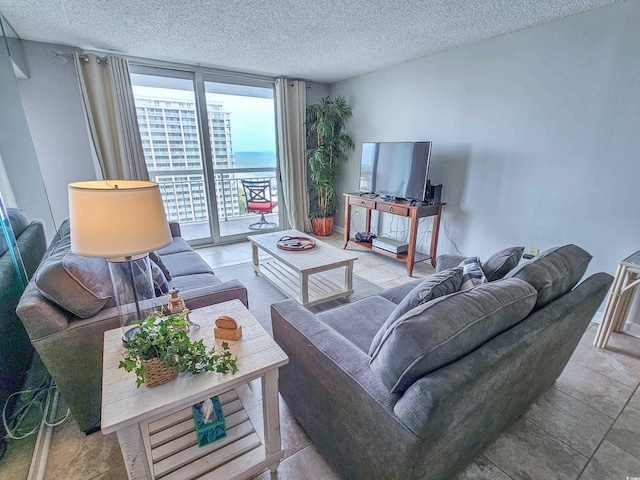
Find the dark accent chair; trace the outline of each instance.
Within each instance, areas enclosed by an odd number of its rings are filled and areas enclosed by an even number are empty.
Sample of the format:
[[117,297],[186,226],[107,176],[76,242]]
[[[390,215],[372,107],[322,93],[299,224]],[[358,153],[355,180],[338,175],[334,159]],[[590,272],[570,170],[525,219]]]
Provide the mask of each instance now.
[[272,213],[274,208],[278,205],[278,202],[273,200],[271,196],[271,179],[261,180],[247,180],[241,179],[242,186],[244,191],[247,205],[246,206],[247,212],[260,213],[261,216],[259,221],[250,225],[249,228],[255,230],[278,227],[277,223],[268,222],[265,217],[265,213]]

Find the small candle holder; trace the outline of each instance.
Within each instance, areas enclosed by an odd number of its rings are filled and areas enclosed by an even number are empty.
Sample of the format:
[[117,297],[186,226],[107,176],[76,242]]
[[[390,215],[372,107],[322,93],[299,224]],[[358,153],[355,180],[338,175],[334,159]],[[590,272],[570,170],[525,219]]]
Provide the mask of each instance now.
[[[170,314],[176,314],[181,313],[186,311],[189,312],[182,297],[179,294],[179,290],[176,288],[171,288],[170,293],[168,300],[167,309]],[[200,326],[190,320],[189,313],[187,313],[186,320],[188,325],[194,328],[200,328]]]

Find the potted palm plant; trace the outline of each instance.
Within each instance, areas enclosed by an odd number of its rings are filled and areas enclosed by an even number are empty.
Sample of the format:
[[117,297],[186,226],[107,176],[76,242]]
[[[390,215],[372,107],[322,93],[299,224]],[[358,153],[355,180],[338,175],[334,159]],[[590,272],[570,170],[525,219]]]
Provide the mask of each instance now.
[[347,153],[354,148],[353,140],[345,131],[345,123],[352,115],[352,110],[343,97],[339,96],[332,100],[328,97],[322,99],[316,104],[309,106],[306,111],[307,138],[308,142],[307,157],[310,168],[312,185],[310,199],[310,217],[312,221],[314,234],[318,236],[327,236],[332,234],[333,220],[338,204],[335,188],[338,177],[339,167],[347,161]]

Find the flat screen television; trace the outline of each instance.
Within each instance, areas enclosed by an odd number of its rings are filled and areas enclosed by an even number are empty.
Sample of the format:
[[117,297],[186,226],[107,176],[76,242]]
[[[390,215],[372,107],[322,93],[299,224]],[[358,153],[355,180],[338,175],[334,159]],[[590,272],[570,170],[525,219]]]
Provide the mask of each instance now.
[[431,149],[431,142],[367,142],[362,144],[361,168],[359,188],[360,192],[376,194],[386,198],[392,197],[420,201],[427,201],[429,192],[428,177]]

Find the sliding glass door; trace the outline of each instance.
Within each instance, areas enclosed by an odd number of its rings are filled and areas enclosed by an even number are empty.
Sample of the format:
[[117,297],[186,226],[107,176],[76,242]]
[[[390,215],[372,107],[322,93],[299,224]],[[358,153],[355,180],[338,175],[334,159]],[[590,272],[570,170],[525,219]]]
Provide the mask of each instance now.
[[214,77],[205,77],[204,86],[211,143],[212,166],[216,185],[220,238],[233,238],[253,231],[275,229],[279,228],[278,189],[276,174],[276,147],[274,87],[257,84],[230,84]]
[[[245,81],[241,84],[229,82],[228,78],[203,77],[200,73],[168,70],[153,67],[131,66],[131,76],[141,137],[147,166],[151,180],[160,184],[168,219],[180,223],[183,236],[193,244],[202,244],[237,240],[256,230],[279,229],[278,188],[276,172],[276,152],[274,90],[270,82]],[[268,183],[260,199],[255,201],[246,190],[246,184],[259,179],[267,179]]]

